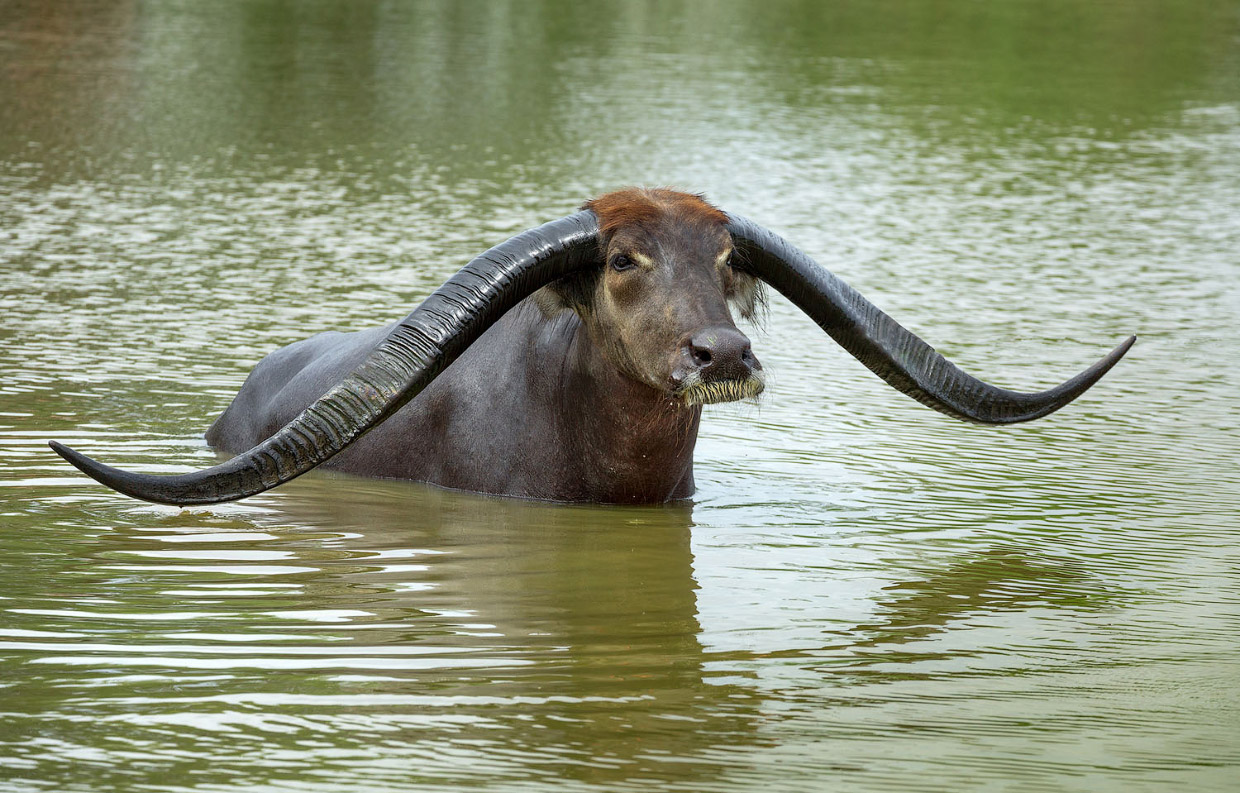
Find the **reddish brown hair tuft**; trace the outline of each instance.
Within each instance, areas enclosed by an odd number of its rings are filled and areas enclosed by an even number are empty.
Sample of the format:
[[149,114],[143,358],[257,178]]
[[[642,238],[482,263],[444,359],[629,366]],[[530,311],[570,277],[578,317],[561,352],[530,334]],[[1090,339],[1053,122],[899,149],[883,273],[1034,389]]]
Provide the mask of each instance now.
[[604,239],[608,239],[620,228],[632,225],[655,225],[665,220],[705,225],[725,225],[728,221],[726,214],[706,201],[702,195],[681,192],[663,188],[624,188],[598,197],[585,203],[582,208],[593,211],[599,218],[600,233]]

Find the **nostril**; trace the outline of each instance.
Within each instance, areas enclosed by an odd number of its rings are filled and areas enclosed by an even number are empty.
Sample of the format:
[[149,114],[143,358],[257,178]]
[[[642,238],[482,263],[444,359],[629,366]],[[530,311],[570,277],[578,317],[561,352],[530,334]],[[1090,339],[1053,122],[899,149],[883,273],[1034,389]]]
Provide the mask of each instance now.
[[713,358],[710,351],[703,347],[692,346],[691,351],[691,355],[694,362],[699,366],[704,367],[708,365],[712,362]]
[[751,347],[747,346],[742,352],[741,357],[744,363],[752,365],[756,360]]

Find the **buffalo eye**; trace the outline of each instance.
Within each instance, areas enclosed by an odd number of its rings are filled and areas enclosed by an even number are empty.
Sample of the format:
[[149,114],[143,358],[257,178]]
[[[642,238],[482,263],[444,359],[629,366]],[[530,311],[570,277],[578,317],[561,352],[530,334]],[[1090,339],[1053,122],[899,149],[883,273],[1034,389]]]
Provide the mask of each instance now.
[[629,256],[619,254],[611,258],[610,265],[614,271],[623,271],[631,269],[637,265]]
[[729,252],[721,268],[724,286],[729,290],[732,288],[737,272],[734,252]]

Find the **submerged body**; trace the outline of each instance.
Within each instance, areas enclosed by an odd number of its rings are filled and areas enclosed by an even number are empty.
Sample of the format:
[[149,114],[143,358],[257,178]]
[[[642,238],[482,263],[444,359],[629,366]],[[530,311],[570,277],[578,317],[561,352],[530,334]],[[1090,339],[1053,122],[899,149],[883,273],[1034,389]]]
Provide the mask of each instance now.
[[[726,215],[695,196],[667,191],[612,193],[588,204],[600,220],[593,256],[596,264],[557,279],[504,313],[414,398],[324,463],[331,468],[361,475],[411,479],[463,490],[549,500],[655,504],[693,494],[692,458],[703,403],[755,396],[763,390],[761,368],[746,337],[735,327],[730,304],[749,317],[761,299],[757,280],[734,270]],[[259,364],[234,401],[206,434],[209,444],[237,454],[270,439],[359,367],[400,329],[398,324],[355,333],[326,333],[275,352]]]
[[[457,489],[546,500],[621,503],[650,503],[686,498],[693,494],[693,453],[702,408],[627,377],[609,363],[573,311],[549,317],[529,299],[510,311],[423,391],[391,417],[323,465],[328,468],[361,475],[416,480]],[[393,329],[387,326],[353,333],[324,333],[275,351],[257,365],[230,406],[206,432],[211,446],[229,453],[241,453],[272,436],[359,365]]]

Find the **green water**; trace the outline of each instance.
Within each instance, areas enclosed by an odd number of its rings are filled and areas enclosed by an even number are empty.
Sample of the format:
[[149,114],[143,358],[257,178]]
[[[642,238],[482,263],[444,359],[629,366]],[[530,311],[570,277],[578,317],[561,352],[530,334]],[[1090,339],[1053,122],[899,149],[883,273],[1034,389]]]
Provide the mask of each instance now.
[[[1240,135],[1240,6],[1233,2],[968,2],[742,3],[8,2],[0,2],[0,790],[139,790],[1232,791],[1240,773]],[[45,447],[53,437],[113,464],[150,472],[190,471],[216,460],[200,436],[265,352],[322,330],[358,328],[399,318],[475,253],[605,190],[632,183],[691,188],[784,234],[967,369],[999,384],[1031,389],[1063,380],[1132,332],[1141,339],[1121,365],[1077,403],[1040,423],[1000,429],[963,425],[927,410],[876,380],[781,298],[752,338],[771,379],[761,405],[708,407],[697,455],[698,494],[692,504],[626,509],[529,503],[315,473],[243,503],[181,511],[132,501],[85,480]]]

